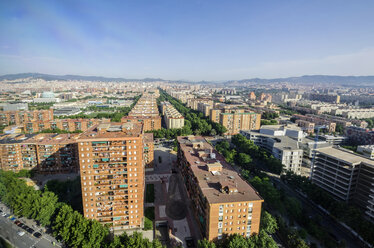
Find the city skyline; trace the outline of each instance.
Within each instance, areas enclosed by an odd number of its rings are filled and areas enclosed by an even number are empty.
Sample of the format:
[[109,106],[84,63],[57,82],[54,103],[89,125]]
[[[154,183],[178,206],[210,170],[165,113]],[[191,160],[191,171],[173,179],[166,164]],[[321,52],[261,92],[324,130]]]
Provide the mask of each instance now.
[[373,30],[374,18],[371,14],[374,6],[371,1],[357,2],[320,1],[304,2],[295,1],[258,3],[243,1],[232,3],[205,1],[184,2],[166,1],[156,3],[146,2],[132,2],[107,4],[103,2],[48,2],[40,1],[31,3],[0,2],[0,28],[4,34],[0,39],[0,74],[31,72],[62,75],[66,74],[97,75],[108,77],[141,78],[160,78],[174,80],[233,80],[258,77],[265,78],[284,77],[311,74],[344,75],[370,75],[374,70],[374,66],[371,62],[374,58],[374,34]]

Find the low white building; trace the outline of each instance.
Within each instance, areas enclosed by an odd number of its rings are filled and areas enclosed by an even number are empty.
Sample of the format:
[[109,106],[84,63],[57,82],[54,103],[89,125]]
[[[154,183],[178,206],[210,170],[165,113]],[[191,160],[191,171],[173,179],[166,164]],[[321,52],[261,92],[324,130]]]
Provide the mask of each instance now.
[[280,130],[274,130],[273,135],[267,133],[273,133],[268,129],[262,129],[261,127],[260,131],[249,131],[243,130],[239,132],[246,137],[254,142],[254,144],[267,150],[284,165],[284,169],[292,171],[296,174],[300,175],[303,155],[303,150],[299,146],[298,141],[287,136],[285,136],[286,132],[282,133],[285,135],[281,135]]
[[372,159],[374,159],[374,145],[361,145],[363,146],[358,146],[357,148],[357,152],[360,153],[366,157]]

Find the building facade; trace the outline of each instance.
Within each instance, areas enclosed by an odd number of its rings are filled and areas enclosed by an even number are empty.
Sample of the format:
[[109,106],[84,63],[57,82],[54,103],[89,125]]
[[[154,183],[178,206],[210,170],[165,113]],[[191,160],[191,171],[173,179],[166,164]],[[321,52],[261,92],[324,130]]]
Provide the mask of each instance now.
[[11,111],[0,111],[0,125],[21,125],[27,122],[34,121],[48,121],[53,120],[53,109],[49,109],[47,110],[29,110],[21,111],[23,110]]
[[193,202],[193,211],[201,232],[202,236],[210,240],[222,239],[223,235],[238,234],[246,237],[259,232],[262,199],[254,189],[245,181],[240,176],[225,160],[203,137],[197,136],[187,136],[185,137],[178,137],[178,165],[182,175],[189,197]]
[[122,117],[121,122],[124,123],[131,123],[135,124],[139,123],[139,122],[143,124],[143,130],[146,131],[158,130],[161,129],[161,118],[159,114],[157,103],[157,98],[159,95],[158,89],[151,93],[144,93],[127,116]]
[[173,105],[168,102],[161,102],[161,106],[162,112],[166,126],[168,129],[183,128],[184,124],[184,117],[175,109]]
[[34,170],[39,173],[48,174],[77,172],[78,170],[77,146],[76,141],[79,136],[78,134],[62,134],[45,133],[41,134],[32,135],[16,134],[0,135],[0,168],[4,170],[17,171],[24,169],[29,170]]
[[144,173],[145,161],[143,157],[144,141],[144,137],[142,125],[130,123],[104,123],[91,128],[80,136],[78,143],[79,160],[81,181],[84,217],[97,220],[101,223],[111,225],[114,230],[120,229],[135,229],[143,227],[144,217]]
[[356,204],[365,210],[365,214],[373,221],[374,217],[374,161],[353,153],[349,150],[327,147],[316,149],[315,161],[312,170],[312,182],[328,192],[336,198],[342,201],[355,203]]
[[345,129],[345,137],[346,135],[349,139],[349,141],[355,144],[360,145],[373,145],[374,143],[374,131],[369,129],[356,127],[354,126],[350,126]]
[[283,164],[285,170],[291,171],[298,175],[301,175],[303,154],[303,149],[299,147],[298,139],[294,139],[286,135],[286,130],[280,130],[270,133],[265,131],[267,129],[260,129],[260,131],[253,131],[243,130],[239,133],[252,141],[256,145],[263,148],[269,152],[277,159]]
[[220,119],[219,123],[224,126],[227,130],[227,134],[229,135],[233,135],[237,134],[242,130],[256,130],[260,129],[261,121],[261,114],[256,113],[252,112],[245,112],[241,110],[235,110],[228,113],[221,113],[220,115]]

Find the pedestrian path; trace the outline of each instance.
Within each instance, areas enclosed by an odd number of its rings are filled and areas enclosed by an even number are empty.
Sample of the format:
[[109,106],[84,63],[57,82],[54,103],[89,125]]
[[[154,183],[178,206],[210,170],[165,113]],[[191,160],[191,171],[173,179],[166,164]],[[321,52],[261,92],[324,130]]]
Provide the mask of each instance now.
[[168,181],[171,175],[172,174],[152,174],[150,175],[145,175],[145,179],[146,183],[151,182],[158,182],[164,180],[166,182]]

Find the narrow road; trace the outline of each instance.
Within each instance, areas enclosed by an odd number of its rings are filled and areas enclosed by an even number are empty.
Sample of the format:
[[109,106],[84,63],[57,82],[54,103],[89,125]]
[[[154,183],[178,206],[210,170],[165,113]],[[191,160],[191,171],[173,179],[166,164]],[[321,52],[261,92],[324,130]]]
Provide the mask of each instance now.
[[283,189],[287,195],[297,198],[303,205],[303,211],[307,211],[309,215],[317,215],[321,216],[321,225],[335,235],[340,241],[344,240],[347,247],[361,247],[359,240],[338,223],[329,215],[325,213],[317,207],[314,204],[284,183],[277,177],[269,175],[270,178],[275,185]]

